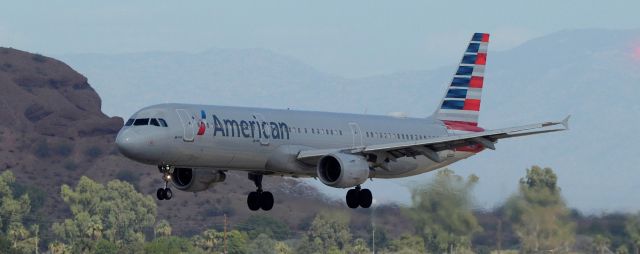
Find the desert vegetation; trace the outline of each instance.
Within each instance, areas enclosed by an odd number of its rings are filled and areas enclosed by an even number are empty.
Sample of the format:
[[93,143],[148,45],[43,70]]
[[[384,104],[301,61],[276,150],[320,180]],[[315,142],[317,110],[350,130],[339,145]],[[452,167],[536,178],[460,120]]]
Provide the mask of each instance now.
[[[364,230],[354,229],[351,220],[354,215],[340,210],[318,211],[308,222],[292,227],[266,214],[257,213],[242,222],[209,228],[189,235],[174,235],[170,222],[157,216],[156,202],[153,197],[139,193],[129,181],[131,177],[127,170],[119,171],[117,179],[102,184],[83,176],[74,186],[62,185],[59,193],[47,194],[35,187],[17,183],[12,171],[7,170],[0,174],[0,252],[7,253],[150,253],[371,253],[374,247],[377,253],[637,253],[640,242],[640,214],[606,214],[585,216],[567,207],[557,183],[557,177],[552,169],[532,166],[519,181],[519,190],[500,206],[490,211],[474,211],[473,190],[480,178],[473,175],[465,178],[448,169],[439,170],[433,180],[412,189],[412,204],[398,208],[399,213],[391,214],[382,209],[376,216],[400,216],[414,226],[399,235],[392,235],[382,226],[372,225]],[[43,219],[41,208],[46,195],[58,195],[71,212],[67,218],[47,224]],[[374,213],[355,213],[359,216],[370,216]],[[216,211],[224,214],[224,208]]]

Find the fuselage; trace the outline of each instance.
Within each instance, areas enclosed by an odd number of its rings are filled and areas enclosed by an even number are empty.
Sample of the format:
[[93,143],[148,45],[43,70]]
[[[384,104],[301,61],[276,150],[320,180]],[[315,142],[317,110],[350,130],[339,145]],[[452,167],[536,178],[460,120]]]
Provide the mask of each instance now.
[[[314,149],[343,149],[363,147],[369,145],[411,141],[453,135],[453,131],[448,129],[442,121],[432,118],[416,118],[370,115],[256,108],[181,104],[159,104],[142,109],[135,113],[119,133],[116,141],[122,153],[133,160],[152,165],[174,165],[178,167],[212,168],[224,170],[240,170],[299,177],[316,177],[316,166],[296,160],[296,156],[300,151]],[[443,161],[436,162],[423,156],[411,157],[402,157],[390,162],[385,170],[374,170],[370,176],[376,178],[394,178],[414,175],[434,170],[470,156],[480,151],[482,147],[465,147],[464,149],[446,150],[438,152]]]

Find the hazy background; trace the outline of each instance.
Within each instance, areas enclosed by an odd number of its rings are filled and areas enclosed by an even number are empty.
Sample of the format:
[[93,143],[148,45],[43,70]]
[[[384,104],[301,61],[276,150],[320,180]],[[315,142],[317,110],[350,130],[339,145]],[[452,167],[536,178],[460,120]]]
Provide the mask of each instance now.
[[[167,101],[320,110],[376,114],[403,111],[414,117],[424,117],[434,110],[472,32],[492,33],[480,125],[491,128],[562,119],[567,114],[573,115],[569,132],[501,141],[497,151],[488,151],[451,167],[460,174],[478,174],[481,178],[477,193],[478,206],[489,208],[502,201],[517,188],[517,181],[532,164],[553,167],[559,176],[561,186],[570,206],[589,212],[639,209],[640,185],[637,128],[640,124],[638,95],[640,91],[640,21],[636,15],[640,1],[595,2],[586,4],[582,1],[511,1],[436,3],[422,1],[386,2],[360,1],[338,1],[306,2],[290,1],[221,3],[208,1],[193,1],[188,4],[138,0],[134,3],[92,3],[84,1],[23,1],[4,5],[0,12],[0,45],[58,57],[86,76],[103,99],[103,110],[108,114],[126,117],[143,106]],[[367,184],[379,200],[406,202],[410,199],[406,186],[420,182],[431,174],[400,180],[377,180]],[[320,187],[341,198],[345,191]]]

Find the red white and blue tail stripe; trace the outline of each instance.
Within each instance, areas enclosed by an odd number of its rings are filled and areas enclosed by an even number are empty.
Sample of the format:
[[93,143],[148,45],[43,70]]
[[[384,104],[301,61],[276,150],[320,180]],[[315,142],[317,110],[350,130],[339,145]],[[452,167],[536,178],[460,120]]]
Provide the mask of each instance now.
[[436,118],[443,121],[449,128],[456,129],[473,131],[474,127],[477,127],[479,115],[485,68],[487,56],[487,51],[489,40],[489,34],[485,33],[475,33],[472,38],[462,58],[457,70],[439,107],[435,114]]

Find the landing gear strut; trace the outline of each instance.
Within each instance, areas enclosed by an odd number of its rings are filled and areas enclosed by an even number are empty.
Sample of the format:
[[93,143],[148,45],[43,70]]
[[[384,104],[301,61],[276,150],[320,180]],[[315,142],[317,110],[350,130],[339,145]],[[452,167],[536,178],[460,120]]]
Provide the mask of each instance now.
[[159,188],[156,193],[157,195],[158,200],[170,200],[172,197],[172,192],[170,188],[168,188],[168,184],[171,179],[171,175],[174,169],[172,166],[166,165],[159,165],[158,167],[159,171],[163,174],[164,186],[164,188]]
[[247,204],[250,210],[255,211],[261,209],[265,211],[269,211],[273,208],[274,198],[271,192],[265,191],[262,190],[262,181],[263,175],[259,174],[249,173],[248,178],[253,181],[256,186],[257,190],[253,192],[250,192],[247,198]]
[[347,192],[346,197],[346,202],[348,207],[354,209],[358,207],[359,206],[363,208],[368,208],[371,206],[373,199],[371,191],[368,189],[362,189],[359,185],[352,189],[351,189]]

